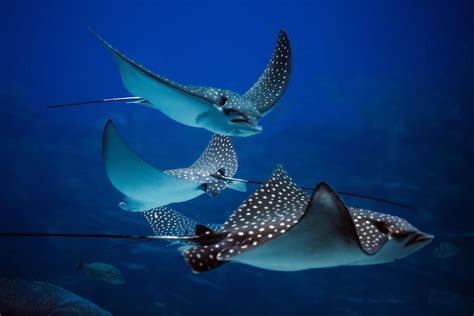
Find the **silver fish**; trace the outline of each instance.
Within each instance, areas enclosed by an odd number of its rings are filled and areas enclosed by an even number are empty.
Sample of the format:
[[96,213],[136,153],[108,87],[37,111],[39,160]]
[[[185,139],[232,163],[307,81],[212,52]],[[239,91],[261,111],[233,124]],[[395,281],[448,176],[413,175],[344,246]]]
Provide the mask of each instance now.
[[97,263],[86,263],[80,260],[76,267],[76,271],[83,271],[87,276],[107,283],[114,284],[121,284],[125,283],[124,277],[120,271],[115,267],[109,264],[105,263],[95,262]]

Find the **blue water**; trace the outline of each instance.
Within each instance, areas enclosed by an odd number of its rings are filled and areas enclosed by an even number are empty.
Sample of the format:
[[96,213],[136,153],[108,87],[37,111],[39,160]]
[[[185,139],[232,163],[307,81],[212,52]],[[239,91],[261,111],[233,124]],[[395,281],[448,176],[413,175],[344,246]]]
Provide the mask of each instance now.
[[[0,81],[0,134],[1,192],[0,231],[83,232],[152,234],[143,217],[117,208],[121,195],[108,182],[100,155],[101,131],[106,120],[111,117],[128,143],[145,159],[163,170],[190,165],[210,140],[210,132],[177,124],[152,108],[113,104],[53,110],[44,109],[45,105],[100,98],[128,96],[111,55],[86,30],[91,27],[127,55],[156,72],[181,83],[220,87],[244,93],[261,74],[270,56],[280,27],[286,30],[292,43],[294,68],[289,88],[275,110],[262,120],[263,133],[249,138],[233,138],[241,162],[238,177],[264,180],[280,162],[299,185],[312,186],[323,179],[339,190],[385,197],[418,207],[417,212],[355,199],[344,199],[348,205],[365,207],[401,216],[422,230],[439,237],[428,246],[404,260],[382,265],[311,270],[289,273],[269,271],[232,263],[204,274],[194,275],[174,247],[166,247],[166,243],[150,243],[107,250],[118,241],[42,239],[0,239],[0,276],[18,276],[50,281],[86,298],[117,315],[471,315],[474,311],[473,238],[448,240],[460,250],[444,259],[434,254],[443,235],[473,232],[474,131],[474,80],[473,5],[471,1],[379,1],[318,3],[311,1],[240,1],[232,3],[201,1],[9,1],[2,1],[1,20]],[[217,199],[204,196],[173,207],[203,222],[222,222],[248,194],[226,189]],[[78,257],[115,264],[123,273],[127,283],[120,286],[106,284],[73,272]]]

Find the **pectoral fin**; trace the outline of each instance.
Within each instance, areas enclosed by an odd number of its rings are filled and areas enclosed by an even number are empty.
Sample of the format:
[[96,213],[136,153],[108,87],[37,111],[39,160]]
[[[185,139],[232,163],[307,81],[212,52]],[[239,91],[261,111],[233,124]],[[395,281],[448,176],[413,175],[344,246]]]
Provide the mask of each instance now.
[[147,163],[131,150],[129,146],[125,143],[116,130],[111,120],[109,120],[104,129],[102,150],[107,175],[112,184],[122,193],[126,196],[125,200],[121,203],[121,207],[128,210],[137,211],[141,211],[175,202],[183,201],[192,198],[193,191],[198,192],[198,184],[189,181],[165,174],[163,171],[156,169]]
[[292,65],[292,54],[289,40],[285,31],[281,30],[271,58],[264,72],[255,84],[243,95],[255,103],[257,109],[262,115],[266,115],[277,103],[288,86]]
[[[199,114],[203,113],[206,108],[211,109],[216,106],[212,100],[193,92],[185,86],[158,75],[138,64],[121,53],[98,35],[98,34],[91,30],[91,31],[111,52],[115,59],[119,68],[123,83],[129,92],[136,96],[139,96],[148,101],[154,107],[156,107],[171,118],[186,125],[196,126],[196,118]],[[184,113],[185,108],[188,112]]]

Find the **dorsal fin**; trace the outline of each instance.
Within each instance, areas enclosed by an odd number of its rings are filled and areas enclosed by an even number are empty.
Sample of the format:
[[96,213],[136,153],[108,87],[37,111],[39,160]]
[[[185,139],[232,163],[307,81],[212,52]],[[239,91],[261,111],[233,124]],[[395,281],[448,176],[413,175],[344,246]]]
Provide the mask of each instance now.
[[330,221],[324,221],[327,222],[333,222],[334,225],[332,234],[337,235],[350,235],[357,239],[355,228],[349,211],[346,205],[334,190],[325,182],[320,182],[315,189],[311,198],[308,208],[312,208],[319,218],[326,216],[331,218]]
[[194,247],[186,250],[183,254],[195,272],[203,272],[216,267],[232,256],[240,254],[284,233],[296,224],[306,209],[309,198],[290,178],[281,166],[277,166],[270,178],[263,183],[260,188],[241,204],[239,208],[235,211],[223,225],[220,231],[227,232],[226,237],[219,242],[207,247]]
[[189,168],[199,170],[210,173],[223,172],[226,176],[233,177],[237,171],[238,166],[237,155],[231,141],[230,137],[217,134],[214,133],[208,145],[204,151],[200,156]]
[[258,111],[263,115],[267,114],[279,100],[286,89],[290,77],[292,65],[290,42],[285,31],[281,30],[270,61],[265,70],[261,76],[251,89],[246,92],[244,96],[248,98],[255,103]]

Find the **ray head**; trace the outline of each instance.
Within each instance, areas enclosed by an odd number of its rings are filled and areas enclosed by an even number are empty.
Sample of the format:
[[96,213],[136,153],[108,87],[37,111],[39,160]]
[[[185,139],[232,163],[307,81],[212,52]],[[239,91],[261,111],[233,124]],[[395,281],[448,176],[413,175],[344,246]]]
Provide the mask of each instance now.
[[199,125],[204,126],[215,133],[228,136],[234,136],[245,137],[254,135],[259,133],[264,129],[257,123],[262,116],[256,107],[255,103],[249,99],[234,92],[223,89],[207,87],[191,87],[191,92],[202,96],[212,100],[216,110],[206,112],[199,116],[196,121]]
[[385,263],[394,261],[410,255],[429,244],[435,236],[423,232],[415,227],[406,220],[397,216],[372,211],[364,209],[350,207],[349,210],[353,219],[361,247],[369,256],[365,264]]

